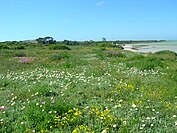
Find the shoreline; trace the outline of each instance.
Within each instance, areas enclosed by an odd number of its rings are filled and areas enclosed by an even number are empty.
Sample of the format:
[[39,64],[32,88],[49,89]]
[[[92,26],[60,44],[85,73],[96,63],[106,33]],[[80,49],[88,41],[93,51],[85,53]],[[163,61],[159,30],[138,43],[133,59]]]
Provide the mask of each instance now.
[[122,46],[124,49],[125,50],[133,52],[146,53],[154,53],[158,51],[162,51],[167,50],[172,51],[177,53],[177,46],[154,46],[144,47],[132,45],[127,44],[129,45]]
[[133,52],[137,52],[138,48],[134,47],[136,46],[130,45],[129,44],[127,45],[121,46],[125,49],[124,50],[132,51]]
[[123,46],[121,46],[125,49],[124,50],[132,51],[133,52],[148,53],[154,53],[158,51],[169,50],[169,51],[173,51],[177,53],[177,41],[167,41],[165,42],[154,43],[150,43],[146,44],[148,43],[131,44],[126,44]]

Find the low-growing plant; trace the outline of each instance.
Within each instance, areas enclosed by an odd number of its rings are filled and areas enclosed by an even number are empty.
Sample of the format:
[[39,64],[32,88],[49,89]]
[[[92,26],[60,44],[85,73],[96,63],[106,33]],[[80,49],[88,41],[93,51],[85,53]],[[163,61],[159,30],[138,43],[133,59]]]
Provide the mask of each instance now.
[[177,53],[173,52],[175,51],[166,50],[162,50],[164,51],[159,51],[154,53],[152,56],[156,56],[154,57],[165,60],[176,60],[177,58]]
[[0,49],[10,49],[10,47],[6,45],[0,45]]
[[48,48],[51,50],[71,50],[68,46],[56,44],[54,45],[52,45]]
[[164,50],[162,51],[158,51],[154,53],[157,54],[167,54],[176,55],[177,57],[177,53],[173,51],[168,50]]
[[21,45],[17,46],[16,45],[15,49],[20,50],[21,50],[26,48],[23,46],[19,46]]
[[60,60],[69,58],[69,54],[65,52],[59,52],[61,53],[50,55],[49,58],[50,60],[55,61],[60,61]]
[[125,56],[122,52],[114,51],[106,51],[104,52],[105,56],[110,57],[125,57]]
[[26,57],[26,53],[22,52],[17,52],[19,53],[15,53],[14,57]]
[[103,42],[98,45],[100,47],[111,47],[112,45],[112,43],[110,42]]
[[[77,109],[79,108],[74,108],[69,110],[63,114],[54,116],[49,123],[50,127],[54,130],[56,128],[60,130],[71,130],[72,132],[73,133],[82,132],[86,132],[88,131],[93,133],[94,131],[99,132],[100,132],[106,129],[108,131],[118,131],[119,128],[121,123],[120,119],[115,116],[112,115],[110,110],[108,109],[103,109],[103,110],[93,106],[91,107],[85,108],[81,110]],[[94,124],[94,123],[98,125],[97,126],[95,125]],[[76,127],[78,128],[73,128]],[[89,118],[89,122],[88,120]]]
[[[137,53],[122,50],[111,47],[85,46],[70,46],[73,51],[53,50],[49,50],[49,45],[36,44],[36,48],[24,45],[26,50],[16,50],[12,48],[18,45],[14,42],[7,45],[12,49],[0,50],[0,132],[5,133],[21,133],[25,132],[29,133],[36,132],[51,133],[55,132],[68,133],[94,133],[128,133],[167,132],[172,133],[176,132],[177,122],[176,118],[177,80],[177,69],[176,60],[162,59],[160,58],[167,54]],[[121,52],[126,57],[119,58]],[[31,63],[24,63],[31,60]],[[23,56],[15,58],[13,56]]]
[[149,70],[161,67],[163,67],[163,63],[158,59],[153,57],[145,57],[145,58],[141,56],[140,57],[136,57],[136,60],[134,60],[134,59],[128,62],[126,62],[126,66],[129,67],[135,67],[141,70]]

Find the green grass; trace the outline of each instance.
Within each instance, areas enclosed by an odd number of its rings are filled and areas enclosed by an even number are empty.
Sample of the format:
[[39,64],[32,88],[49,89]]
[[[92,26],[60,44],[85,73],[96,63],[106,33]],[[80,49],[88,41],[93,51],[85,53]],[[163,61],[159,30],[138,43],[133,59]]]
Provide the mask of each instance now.
[[[111,48],[92,46],[70,46],[70,51],[51,49],[51,46],[34,46],[26,45],[24,49],[1,49],[0,54],[0,132],[6,133],[33,132],[43,132],[47,133],[54,132],[74,132],[72,133],[92,132],[99,133],[103,132],[118,133],[116,132],[125,133],[133,132],[152,133],[156,132],[165,133],[163,132],[172,133],[177,132],[177,74],[177,69],[176,54],[169,52],[163,52],[151,54],[146,54],[134,53],[122,50],[118,48]],[[27,62],[22,61],[21,57],[29,59]]]

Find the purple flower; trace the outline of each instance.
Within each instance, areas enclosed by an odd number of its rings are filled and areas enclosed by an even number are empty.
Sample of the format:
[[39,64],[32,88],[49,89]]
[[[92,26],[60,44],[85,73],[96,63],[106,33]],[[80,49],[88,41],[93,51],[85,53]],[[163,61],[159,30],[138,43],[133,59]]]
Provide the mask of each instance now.
[[25,59],[22,59],[18,62],[27,63],[32,61],[32,60],[28,58],[23,58]]

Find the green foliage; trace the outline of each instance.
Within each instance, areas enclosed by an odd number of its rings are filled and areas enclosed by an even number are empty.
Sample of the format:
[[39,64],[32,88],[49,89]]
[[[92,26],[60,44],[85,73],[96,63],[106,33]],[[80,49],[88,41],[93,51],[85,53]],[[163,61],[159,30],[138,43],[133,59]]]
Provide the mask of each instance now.
[[18,46],[14,48],[18,50],[25,49],[25,47],[23,46]]
[[21,50],[25,49],[26,45],[26,43],[22,42],[18,42],[15,41],[11,42],[6,42],[0,43],[0,49],[4,49],[17,50]]
[[108,42],[103,42],[98,45],[100,47],[111,47],[112,45],[112,43]]
[[145,59],[147,58],[143,55],[138,54],[140,55],[135,55],[131,58],[129,59],[134,60],[140,61]]
[[162,62],[158,59],[151,57],[136,56],[134,59],[134,56],[130,62],[126,62],[127,67],[135,67],[141,70],[149,70],[159,68],[164,66]]
[[177,53],[173,52],[174,51],[165,50],[163,51],[159,51],[154,53],[154,56],[157,58],[165,60],[172,60],[173,61],[177,59]]
[[[176,74],[177,70],[177,61],[161,58],[166,54],[142,54],[125,51],[114,47],[82,46],[69,46],[73,49],[71,51],[55,50],[48,50],[51,45],[33,44],[25,44],[25,49],[19,50],[11,48],[17,47],[16,42],[12,42],[15,44],[8,45],[10,49],[1,50],[0,55],[0,132],[4,133],[9,132],[30,132],[67,132],[75,133],[82,132],[101,133],[108,132],[120,133],[133,132],[176,132],[176,110],[177,78]],[[21,58],[14,58],[14,56],[32,59],[31,63],[24,63],[20,62]],[[87,44],[93,43],[91,40]],[[82,44],[86,42],[78,42]]]
[[69,54],[65,52],[60,52],[60,53],[51,55],[50,54],[49,59],[53,61],[58,61],[63,60],[69,58]]
[[55,44],[56,42],[57,41],[52,38],[54,37],[43,37],[45,38],[38,37],[40,38],[36,39],[37,42],[41,44]]
[[80,45],[82,43],[75,41],[64,40],[63,43],[63,44],[68,45],[75,46],[76,45]]
[[125,57],[125,54],[121,53],[123,52],[113,51],[106,51],[104,52],[105,56],[110,57]]
[[26,54],[23,52],[19,52],[15,53],[14,57],[26,57]]
[[57,45],[52,45],[48,48],[51,50],[72,50],[70,48],[64,45],[60,45],[56,44]]
[[155,54],[160,54],[158,55],[163,54],[167,54],[176,55],[177,57],[177,53],[174,52],[169,50],[165,50],[161,51],[155,52]]
[[6,45],[0,45],[0,49],[9,49],[11,48]]
[[120,45],[116,44],[112,43],[114,42],[102,42],[97,45],[100,47],[109,47],[116,48],[123,49],[122,45],[118,44]]

